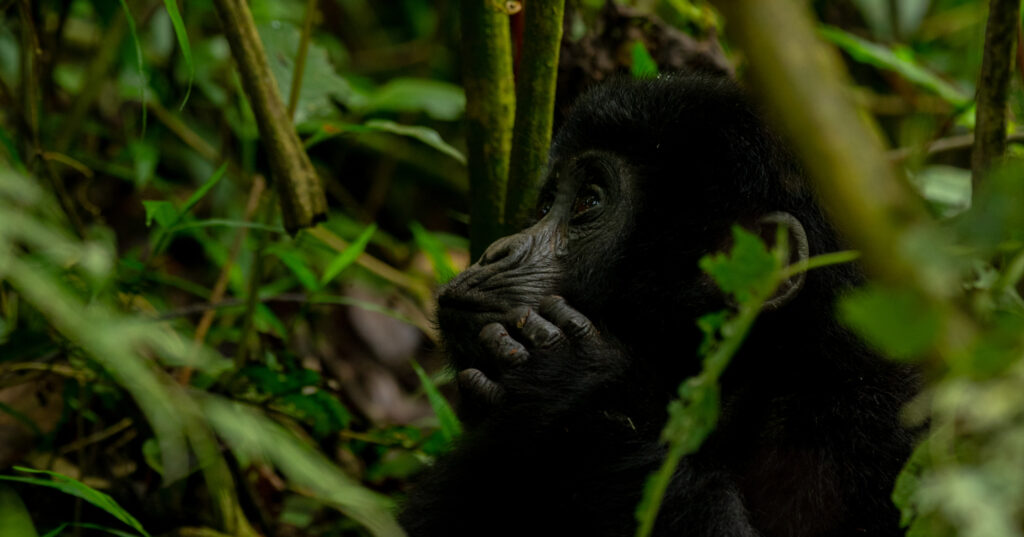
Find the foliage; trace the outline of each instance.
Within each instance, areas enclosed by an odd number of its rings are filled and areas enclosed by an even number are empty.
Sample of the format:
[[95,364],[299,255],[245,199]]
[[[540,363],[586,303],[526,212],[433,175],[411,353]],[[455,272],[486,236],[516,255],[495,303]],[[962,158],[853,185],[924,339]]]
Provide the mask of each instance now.
[[[329,195],[328,221],[293,237],[286,235],[274,194],[267,194],[268,154],[212,3],[163,0],[41,0],[0,3],[0,418],[25,426],[16,440],[32,439],[35,448],[12,461],[47,472],[46,479],[8,470],[0,487],[0,534],[31,537],[80,528],[122,536],[178,530],[183,519],[199,534],[399,534],[389,511],[415,474],[450,445],[460,429],[437,373],[432,290],[451,279],[468,260],[469,183],[466,162],[473,146],[462,123],[469,104],[461,82],[457,3],[270,0],[249,1],[274,79],[286,102],[298,91],[292,121]],[[874,283],[845,297],[838,310],[842,320],[882,353],[924,369],[930,381],[905,414],[928,431],[895,487],[894,496],[911,535],[1019,535],[1024,523],[1023,365],[1024,187],[1020,144],[1010,144],[1010,159],[972,187],[962,137],[971,133],[986,9],[982,0],[853,0],[845,10],[821,0],[815,2],[819,35],[842,51],[852,74],[851,95],[877,119],[900,167],[936,217],[899,243],[923,274],[919,287]],[[637,514],[642,533],[650,529],[668,478],[682,457],[697,450],[718,419],[717,380],[776,284],[796,271],[852,258],[841,253],[788,269],[754,237],[737,229],[732,252],[703,258],[701,265],[734,300],[735,308],[702,316],[704,371],[681,385],[663,434],[669,458],[650,480]],[[714,36],[729,25],[705,0],[625,1],[642,14],[655,13],[694,37]],[[628,76],[658,76],[659,43],[630,37],[626,47],[609,54]],[[1011,129],[1024,113],[1024,92],[1015,78],[1010,96]],[[211,500],[182,512],[171,498],[198,496]],[[599,14],[603,3],[586,0],[575,7]],[[487,211],[474,229],[502,222]],[[309,32],[301,25],[309,5],[316,6]],[[74,510],[78,498],[99,508]]]

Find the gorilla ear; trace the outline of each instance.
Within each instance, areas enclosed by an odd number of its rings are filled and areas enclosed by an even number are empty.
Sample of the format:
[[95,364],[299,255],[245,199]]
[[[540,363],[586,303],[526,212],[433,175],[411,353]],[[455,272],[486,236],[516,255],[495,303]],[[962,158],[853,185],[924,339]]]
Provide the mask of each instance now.
[[[789,213],[785,212],[775,212],[762,216],[758,221],[758,232],[764,242],[771,248],[775,243],[779,226],[785,227],[787,234],[787,241],[789,252],[788,262],[791,264],[807,260],[809,256],[809,247],[805,230],[799,220]],[[798,294],[802,287],[805,279],[805,273],[801,272],[780,284],[774,295],[767,300],[764,306],[765,310],[774,310],[783,306],[793,299]]]

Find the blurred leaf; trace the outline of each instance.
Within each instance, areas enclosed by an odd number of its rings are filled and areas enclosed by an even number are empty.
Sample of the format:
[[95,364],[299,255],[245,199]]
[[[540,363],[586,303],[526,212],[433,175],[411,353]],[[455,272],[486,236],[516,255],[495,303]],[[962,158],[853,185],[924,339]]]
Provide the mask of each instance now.
[[630,48],[632,61],[631,66],[631,73],[634,78],[650,78],[655,77],[659,74],[657,64],[650,54],[642,41],[636,40]]
[[134,140],[128,144],[128,149],[131,156],[134,167],[135,175],[135,182],[137,187],[144,187],[151,181],[154,176],[160,154],[156,146],[141,140]]
[[149,438],[142,444],[142,452],[144,460],[148,466],[159,474],[163,476],[163,468],[161,458],[159,443],[155,438]]
[[924,198],[931,203],[941,218],[949,218],[967,210],[971,205],[972,191],[971,174],[970,170],[950,166],[933,165],[922,168],[917,174],[911,175],[910,180]]
[[376,224],[370,224],[355,241],[350,244],[347,248],[339,253],[328,265],[320,281],[320,288],[324,287],[346,268],[357,260],[357,259],[364,251],[371,237],[377,228]]
[[307,489],[316,497],[328,503],[362,524],[378,537],[397,537],[404,534],[389,512],[394,507],[389,499],[360,485],[342,472],[319,452],[301,442],[292,434],[251,407],[213,397],[201,397],[204,414],[236,454],[250,460],[262,460],[273,464],[297,486]]
[[411,360],[411,365],[419,378],[426,394],[429,402],[439,420],[441,432],[444,438],[449,444],[462,434],[462,427],[454,411],[423,369],[417,362]]
[[993,248],[1006,244],[1024,242],[1024,198],[1024,162],[1010,159],[986,175],[974,197],[972,209],[963,214],[957,223],[957,228],[964,237],[968,244],[981,248]]
[[775,274],[779,267],[776,258],[765,246],[758,236],[734,225],[732,231],[734,244],[729,254],[719,253],[703,256],[699,262],[700,268],[711,276],[723,291],[734,296],[739,303],[748,302],[752,296],[767,294],[775,284]]
[[25,483],[52,488],[79,498],[108,513],[145,536],[150,537],[138,521],[109,496],[67,476],[58,473],[21,467],[14,467],[19,471],[49,476],[51,480],[26,477],[8,476],[0,476],[0,480]]
[[12,488],[5,486],[0,486],[0,534],[4,537],[37,537],[37,533],[27,509],[18,495]]
[[875,286],[871,286],[854,291],[839,302],[839,314],[842,321],[868,342],[888,356],[904,360],[919,357],[930,348],[943,328],[942,318],[924,298],[909,288],[892,289]]
[[451,157],[461,163],[466,165],[466,158],[463,154],[443,140],[438,132],[427,127],[419,126],[411,126],[401,125],[392,121],[375,119],[366,122],[365,127],[369,129],[383,132],[387,132],[416,139],[437,150]]
[[881,45],[870,42],[837,28],[823,25],[818,27],[820,35],[850,55],[854,60],[898,73],[909,81],[934,93],[960,110],[972,104],[972,98],[958,88],[935,75],[909,58],[912,53],[906,49],[901,55]]
[[142,203],[145,209],[146,215],[146,227],[151,226],[153,221],[157,223],[159,227],[165,229],[171,227],[177,222],[178,216],[178,212],[174,204],[168,201],[158,200],[143,200]]
[[185,95],[179,109],[183,109],[188,101],[191,93],[193,80],[195,73],[192,56],[191,47],[186,29],[177,5],[177,0],[164,0],[164,4],[173,26],[178,43],[182,53],[182,57],[189,74],[187,87]]
[[413,221],[409,225],[416,243],[418,247],[426,253],[430,259],[435,272],[438,284],[445,284],[456,275],[456,271],[445,248],[438,239],[425,229],[422,225],[417,222]]
[[433,119],[444,121],[454,121],[460,118],[464,112],[466,101],[464,92],[460,86],[437,80],[409,78],[393,78],[370,94],[367,102],[358,109],[364,113],[383,112],[410,113],[415,112],[423,112]]

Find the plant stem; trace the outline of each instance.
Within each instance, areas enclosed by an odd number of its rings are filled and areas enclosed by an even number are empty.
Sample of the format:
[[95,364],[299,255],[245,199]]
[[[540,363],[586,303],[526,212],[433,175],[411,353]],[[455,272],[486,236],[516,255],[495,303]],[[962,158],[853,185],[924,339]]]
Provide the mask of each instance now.
[[495,0],[466,0],[461,3],[461,19],[463,50],[463,82],[467,99],[466,113],[470,186],[470,248],[473,259],[479,257],[487,246],[502,234],[515,102],[508,14],[504,11],[503,3]]
[[308,0],[307,2],[299,45],[295,60],[289,95],[289,100],[287,112],[290,119],[294,119],[294,115],[297,107],[301,90],[309,43],[311,39],[314,15],[315,16],[317,0]]
[[532,0],[524,5],[525,29],[516,93],[515,125],[513,133],[505,210],[505,233],[513,233],[528,220],[536,200],[539,179],[545,168],[551,136],[559,53],[563,27],[565,0]]
[[982,64],[977,86],[975,138],[971,158],[973,184],[977,187],[982,176],[995,160],[1001,158],[1006,149],[1006,113],[1012,55],[1019,23],[1020,0],[990,0]]
[[273,175],[274,183],[280,199],[284,226],[289,233],[312,226],[326,218],[326,198],[320,181],[289,118],[270,68],[251,13],[244,0],[213,0],[223,24],[224,32],[238,67],[243,87],[250,102]]

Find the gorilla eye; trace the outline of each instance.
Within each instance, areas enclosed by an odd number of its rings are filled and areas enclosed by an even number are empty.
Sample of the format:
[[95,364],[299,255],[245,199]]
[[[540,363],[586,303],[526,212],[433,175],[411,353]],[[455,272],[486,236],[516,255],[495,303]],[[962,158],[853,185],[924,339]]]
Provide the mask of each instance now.
[[551,210],[553,203],[553,197],[547,196],[542,198],[537,208],[537,213],[536,215],[538,219],[543,218]]
[[596,185],[587,185],[577,196],[573,205],[573,216],[580,215],[600,205],[601,201],[601,191]]

